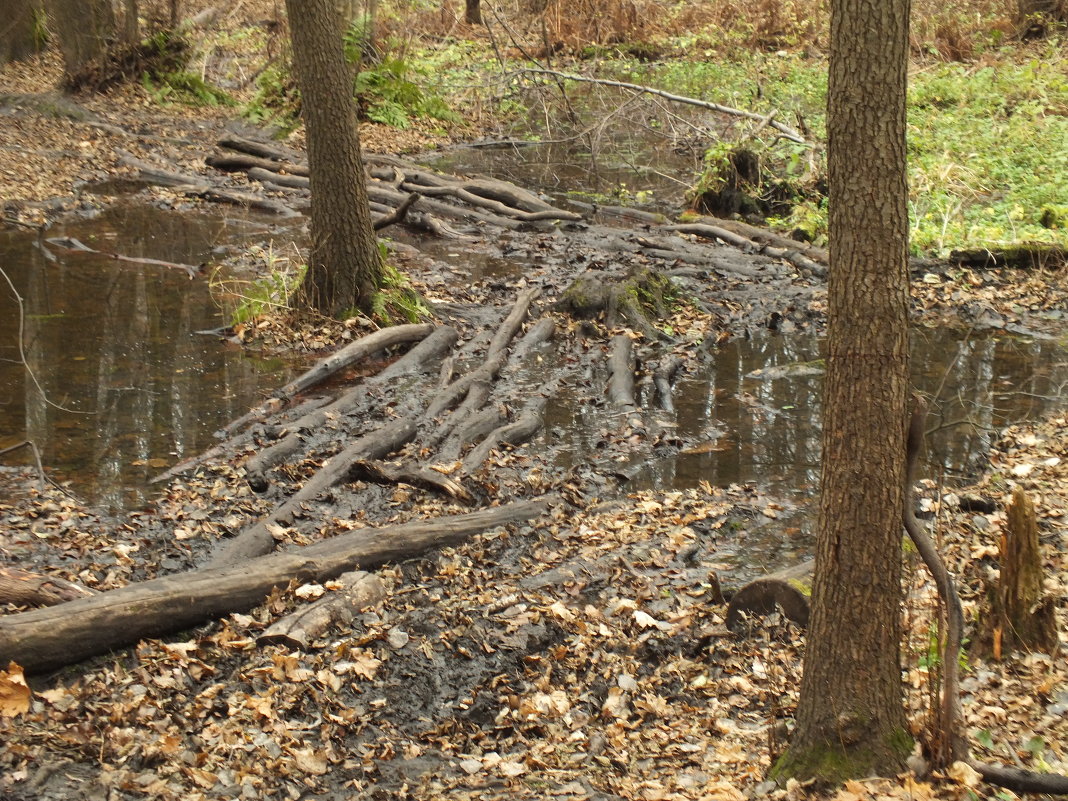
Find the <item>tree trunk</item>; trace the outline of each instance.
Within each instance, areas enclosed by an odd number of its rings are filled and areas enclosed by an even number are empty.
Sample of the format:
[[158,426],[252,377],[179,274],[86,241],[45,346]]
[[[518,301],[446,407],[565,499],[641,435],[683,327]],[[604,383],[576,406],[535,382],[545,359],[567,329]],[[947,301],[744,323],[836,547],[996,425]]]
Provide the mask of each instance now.
[[1017,21],[1020,27],[1020,33],[1025,38],[1036,38],[1044,36],[1050,33],[1051,23],[1068,23],[1068,0],[1017,0]]
[[338,13],[331,0],[287,0],[295,67],[302,94],[311,187],[311,251],[299,301],[306,306],[334,316],[356,309],[370,313],[375,294],[381,285],[383,268],[368,204],[352,90],[351,68],[344,59]]
[[43,45],[43,20],[40,16],[42,12],[38,0],[8,0],[1,4],[0,23],[0,65],[27,58],[39,52]]
[[901,770],[911,745],[905,726],[900,670],[900,571],[908,396],[908,234],[905,139],[905,105],[909,0],[889,0],[876,4],[850,0],[833,0],[828,111],[830,202],[830,253],[827,367],[824,389],[823,454],[816,561],[811,614],[795,736],[773,773],[829,784],[872,774],[892,776]]
[[480,0],[465,0],[465,23],[473,25],[481,25],[483,22],[481,11]]
[[51,27],[56,33],[63,56],[66,74],[69,78],[77,75],[93,62],[102,58],[107,51],[116,32],[116,21],[110,0],[46,0],[45,6],[48,12]]

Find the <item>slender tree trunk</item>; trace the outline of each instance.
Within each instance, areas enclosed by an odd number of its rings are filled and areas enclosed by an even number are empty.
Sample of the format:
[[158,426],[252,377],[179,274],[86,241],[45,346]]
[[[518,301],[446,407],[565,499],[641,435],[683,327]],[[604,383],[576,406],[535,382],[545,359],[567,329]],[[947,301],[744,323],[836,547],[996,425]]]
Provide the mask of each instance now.
[[0,4],[0,65],[27,58],[39,52],[44,42],[38,31],[38,15],[42,13],[39,0],[3,0]]
[[49,15],[51,26],[58,38],[67,76],[75,76],[82,72],[89,64],[102,58],[107,51],[116,33],[116,21],[110,0],[46,0],[45,5]]
[[465,22],[474,25],[481,25],[483,22],[481,11],[480,0],[465,0]]
[[311,213],[312,244],[308,268],[300,293],[304,305],[335,316],[356,309],[368,312],[382,279],[382,264],[368,204],[352,88],[352,68],[344,59],[339,15],[332,0],[286,0],[296,71],[302,94],[312,200]]
[[872,774],[893,775],[901,769],[912,744],[905,728],[900,671],[900,573],[908,398],[908,231],[905,136],[905,110],[909,1],[896,0],[868,3],[857,0],[832,0],[828,120],[830,231],[829,320],[824,400],[822,480],[812,611],[794,739],[774,773],[830,783]]

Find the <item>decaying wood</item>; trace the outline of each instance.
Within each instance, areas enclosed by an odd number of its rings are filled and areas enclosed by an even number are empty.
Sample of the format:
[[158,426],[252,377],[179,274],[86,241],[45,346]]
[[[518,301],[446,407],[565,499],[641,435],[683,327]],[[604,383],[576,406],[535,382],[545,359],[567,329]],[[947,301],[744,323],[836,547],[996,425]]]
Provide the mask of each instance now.
[[626,411],[633,411],[636,407],[635,392],[635,360],[632,343],[628,336],[620,334],[612,338],[608,360],[609,372],[608,394],[610,402],[614,405]]
[[17,606],[50,606],[95,594],[95,591],[56,577],[52,577],[9,567],[0,567],[0,604],[13,604]]
[[294,650],[306,650],[332,626],[338,624],[349,625],[357,613],[382,601],[388,592],[388,584],[378,576],[364,571],[351,571],[342,574],[332,581],[330,591],[320,599],[277,621],[264,630],[256,639],[258,645],[280,644]]
[[682,362],[680,358],[673,354],[666,354],[658,362],[653,375],[654,384],[661,408],[668,412],[674,412],[671,384],[675,375],[681,366]]
[[249,177],[273,188],[309,190],[310,186],[310,180],[307,176],[298,174],[284,174],[274,171],[267,170],[259,167],[251,167],[246,171]]
[[247,172],[253,169],[259,169],[278,175],[300,176],[306,178],[309,174],[309,170],[306,164],[286,161],[282,161],[246,154],[211,154],[204,160],[207,165],[219,170],[229,172]]
[[759,253],[777,259],[784,260],[798,268],[818,277],[826,277],[827,267],[808,258],[797,248],[776,247],[766,243],[761,243],[719,226],[697,223],[685,224],[666,226],[666,229],[683,233],[688,233],[710,239],[723,241],[748,253]]
[[528,440],[541,429],[543,422],[541,411],[544,400],[520,415],[515,421],[502,426],[492,431],[476,446],[468,454],[464,459],[460,471],[461,475],[469,475],[473,473],[486,462],[493,450],[503,444],[518,445]]
[[544,317],[531,327],[527,331],[512,350],[510,362],[514,364],[520,362],[528,354],[542,344],[552,339],[556,331],[555,321],[548,317]]
[[244,137],[231,133],[218,140],[218,145],[223,148],[279,162],[297,162],[303,159],[303,155],[291,149],[286,148],[276,143],[272,144]]
[[244,467],[250,484],[259,491],[266,487],[266,472],[300,449],[302,442],[302,433],[324,425],[329,419],[342,416],[365,399],[371,391],[387,383],[424,368],[427,363],[453,346],[459,337],[456,329],[446,326],[438,326],[431,334],[383,371],[344,393],[327,405],[311,411],[288,426],[285,436],[249,459]]
[[274,392],[267,401],[221,429],[221,435],[229,435],[239,430],[252,421],[261,420],[281,410],[298,394],[314,387],[354,363],[367,358],[387,348],[425,339],[435,330],[434,324],[411,324],[393,326],[375,331],[348,344],[318,362],[299,376]]
[[234,190],[224,189],[216,186],[203,177],[164,170],[125,153],[120,159],[120,164],[138,169],[141,178],[147,182],[176,188],[188,196],[261,210],[287,217],[297,215],[296,211],[280,201]]
[[[184,460],[152,479],[149,483],[156,484],[169,480],[210,460],[228,453],[241,452],[246,444],[253,440],[252,431],[247,431],[232,437],[197,455]],[[332,401],[327,395],[308,398],[285,412],[291,420],[297,420]],[[285,421],[279,421],[269,431],[271,437],[279,438],[286,429]],[[220,436],[223,432],[217,432]]]
[[396,209],[389,213],[378,217],[373,222],[373,227],[375,231],[381,230],[389,226],[403,222],[407,216],[410,210],[423,196],[416,192],[412,192]]
[[292,523],[304,503],[313,499],[327,489],[347,479],[351,466],[359,460],[379,458],[397,449],[414,437],[417,427],[415,420],[403,419],[388,424],[361,437],[324,462],[322,466],[297,492],[265,518],[240,532],[237,536],[227,542],[209,564],[213,566],[229,565],[267,553],[274,548],[275,540],[273,530]]
[[277,553],[225,567],[213,567],[162,577],[53,607],[0,617],[0,665],[13,660],[29,673],[44,672],[151,637],[181,631],[220,616],[245,611],[263,602],[275,587],[285,587],[291,582],[324,582],[355,568],[368,570],[386,562],[412,556],[433,548],[457,543],[479,532],[540,516],[560,499],[551,495],[460,515],[397,525],[357,530],[288,552]]
[[[503,409],[498,405],[494,405],[464,416],[463,420],[455,427],[452,433],[445,441],[439,450],[437,457],[440,461],[451,462],[458,458],[464,447],[477,440],[482,439],[502,426],[507,418]],[[461,410],[462,406],[456,410],[458,414]]]
[[363,480],[384,484],[407,484],[419,488],[431,490],[470,504],[474,499],[470,492],[461,484],[448,476],[435,470],[419,468],[407,465],[391,465],[376,461],[361,460],[354,463],[349,472],[349,478],[353,480]]
[[769,614],[779,607],[788,618],[800,626],[807,626],[810,611],[809,602],[814,561],[810,560],[753,581],[738,590],[728,605],[725,624],[728,628],[735,631],[739,630],[744,614],[759,615]]
[[70,237],[57,237],[44,240],[44,243],[57,247],[74,251],[94,254],[118,261],[180,270],[192,279],[201,273],[201,268],[193,265],[143,257],[134,257],[107,251],[98,250],[86,245],[76,238]]
[[1059,642],[1054,599],[1044,592],[1042,559],[1034,506],[1024,489],[1017,486],[1007,509],[1005,529],[999,544],[1000,572],[996,585],[988,591],[989,609],[984,617],[981,635],[977,645],[981,653],[997,659],[1014,652],[1038,650],[1053,655],[1059,649]]

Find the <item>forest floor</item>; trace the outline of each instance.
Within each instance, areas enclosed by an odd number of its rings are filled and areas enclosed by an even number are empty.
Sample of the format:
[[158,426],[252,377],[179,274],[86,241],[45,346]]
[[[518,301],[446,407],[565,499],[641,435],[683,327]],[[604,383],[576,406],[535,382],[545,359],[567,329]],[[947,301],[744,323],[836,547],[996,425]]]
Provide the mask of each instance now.
[[[754,620],[743,635],[727,631],[720,588],[733,584],[722,554],[741,551],[766,528],[794,537],[788,503],[744,485],[632,493],[614,488],[613,463],[648,457],[657,447],[678,447],[650,409],[613,414],[588,462],[563,468],[531,444],[500,450],[470,479],[486,505],[560,492],[566,499],[530,523],[498,529],[377,571],[391,588],[384,600],[302,650],[255,643],[267,625],[331,588],[315,586],[281,588],[258,607],[162,640],[154,640],[22,683],[16,667],[0,668],[0,799],[225,798],[689,799],[802,798],[819,795],[795,783],[779,789],[764,778],[788,737],[800,681],[803,632],[780,614]],[[31,472],[0,472],[0,558],[102,591],[198,565],[217,543],[270,511],[284,490],[257,496],[246,483],[243,465],[256,448],[242,444],[165,485],[155,506],[114,520],[56,488],[36,489]],[[0,112],[0,183],[6,220],[32,225],[111,202],[81,189],[120,173],[125,152],[205,175],[204,157],[233,122],[226,109],[160,106],[139,87],[44,110],[35,96],[59,79],[53,54],[27,67],[5,67]],[[960,585],[971,624],[981,617],[1013,486],[1025,487],[1037,506],[1049,594],[1054,596],[1064,644],[1068,585],[1068,419],[1059,416],[1003,431],[988,455],[988,469],[972,487],[948,488],[926,481],[921,506]],[[442,308],[468,312],[452,319],[467,344],[483,342],[518,294],[535,285],[545,293],[536,310],[556,323],[556,340],[533,355],[538,364],[574,363],[581,377],[568,379],[590,405],[604,407],[602,358],[613,331],[599,323],[575,323],[551,306],[573,275],[570,245],[554,234],[520,231],[503,244],[545,268],[469,287],[450,280],[440,261],[403,247],[394,252],[415,286]],[[1068,772],[1068,671],[1062,658],[1016,653],[996,662],[969,657],[964,675],[964,725],[974,751],[986,761]],[[916,269],[913,292],[914,323],[1060,337],[1068,290],[1062,271],[987,269],[928,263]],[[688,363],[724,337],[741,336],[775,319],[794,331],[821,329],[825,294],[819,277],[788,271],[760,282],[718,273],[698,305],[679,304],[663,324],[679,335],[672,348]],[[341,489],[280,535],[295,544],[354,529],[465,512],[468,508],[411,487],[360,484]],[[922,739],[938,664],[929,651],[937,616],[933,586],[913,554],[906,554],[904,683],[912,733]],[[987,791],[962,767],[945,776],[849,782],[838,799],[971,799]],[[441,143],[430,133],[397,135],[372,125],[361,131],[368,150],[411,153]],[[322,441],[278,483],[299,483],[324,457]],[[173,204],[177,213],[194,201],[152,189],[145,202]],[[501,241],[480,241],[464,246],[502,256]],[[515,407],[539,380],[501,400]],[[404,401],[386,397],[378,413],[394,414]],[[636,259],[621,259],[601,269],[620,270]]]

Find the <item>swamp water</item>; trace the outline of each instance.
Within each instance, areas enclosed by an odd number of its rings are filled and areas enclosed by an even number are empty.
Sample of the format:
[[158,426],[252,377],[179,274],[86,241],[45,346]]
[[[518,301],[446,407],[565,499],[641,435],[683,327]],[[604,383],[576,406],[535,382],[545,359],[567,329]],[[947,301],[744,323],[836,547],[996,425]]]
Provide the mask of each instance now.
[[[164,266],[139,264],[43,244],[53,257],[49,259],[34,235],[19,231],[1,231],[0,263],[12,285],[0,279],[0,450],[28,439],[36,444],[48,474],[91,503],[115,509],[132,509],[149,498],[148,481],[168,466],[214,445],[213,431],[259,402],[267,391],[286,382],[296,369],[280,360],[259,358],[217,336],[198,333],[225,325],[222,313],[210,296],[207,278]],[[53,227],[43,236],[75,238],[94,250],[198,266],[266,230],[262,223],[207,214],[161,210],[146,206],[120,206],[91,219]],[[34,464],[29,450],[23,448],[0,457],[0,464]],[[12,287],[22,299],[22,315]],[[18,348],[20,333],[24,354]]]
[[[117,261],[103,256],[51,248],[58,258],[50,262],[29,234],[0,232],[0,260],[23,301],[22,339],[32,375],[18,362],[19,309],[8,286],[0,294],[0,449],[28,439],[36,443],[49,473],[95,504],[122,509],[141,505],[152,493],[147,482],[165,468],[214,445],[213,431],[255,405],[299,369],[280,360],[260,358],[203,331],[224,323],[203,276],[191,280],[180,270]],[[650,413],[683,444],[635,464],[619,464],[619,491],[749,483],[783,502],[782,518],[766,533],[774,548],[787,549],[776,562],[791,562],[791,547],[807,548],[805,506],[816,490],[819,468],[820,375],[810,367],[796,367],[821,358],[818,339],[766,334],[752,339],[737,338],[707,354],[680,377],[674,390],[675,414]],[[996,431],[1009,423],[1034,418],[1060,407],[1060,390],[1068,381],[1068,356],[1056,343],[1036,339],[982,337],[962,341],[950,330],[916,330],[913,334],[914,385],[944,401],[931,414],[928,475],[952,481],[977,473]],[[48,237],[73,237],[98,250],[198,265],[229,248],[270,236],[263,223],[144,207],[118,207],[94,219],[55,228]],[[562,469],[596,459],[604,432],[617,432],[624,421],[607,403],[588,403],[587,393],[565,389],[547,405],[544,432],[536,443],[553,449]],[[524,265],[474,263],[459,255],[453,272],[483,281]],[[0,464],[31,464],[24,449],[0,457]],[[592,375],[592,387],[605,385],[606,375]],[[530,381],[536,385],[543,370],[533,366]],[[796,529],[802,537],[783,537]]]

